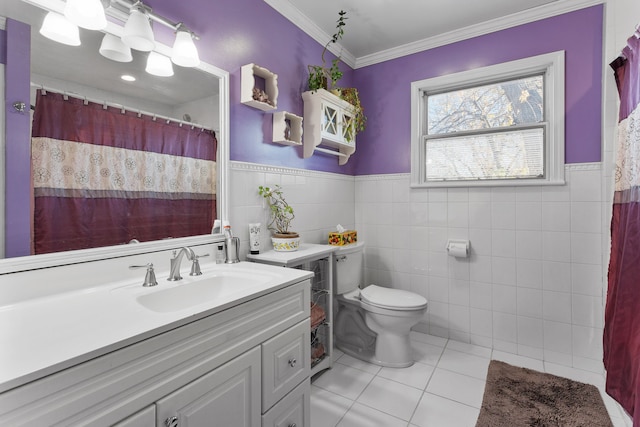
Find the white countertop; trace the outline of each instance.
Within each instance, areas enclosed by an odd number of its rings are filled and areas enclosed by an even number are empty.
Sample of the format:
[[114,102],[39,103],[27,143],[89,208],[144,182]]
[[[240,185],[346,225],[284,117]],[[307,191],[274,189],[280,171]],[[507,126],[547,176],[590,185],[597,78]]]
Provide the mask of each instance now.
[[298,250],[289,252],[269,250],[258,254],[248,254],[247,259],[267,264],[283,266],[290,266],[300,264],[306,261],[318,259],[322,258],[338,250],[342,246],[337,246],[322,244],[301,243]]
[[[141,281],[128,279],[99,286],[50,295],[0,307],[0,393],[7,390],[175,328],[293,284],[313,276],[309,272],[291,269],[284,269],[262,264],[243,262],[230,265],[202,264],[203,275],[196,278],[186,275],[182,281],[170,282],[158,277],[158,286],[146,288],[141,286]],[[140,296],[180,286],[186,286],[209,275],[222,274],[234,270],[267,278],[264,283],[225,292],[214,298],[183,309],[166,312],[153,311],[135,301]]]

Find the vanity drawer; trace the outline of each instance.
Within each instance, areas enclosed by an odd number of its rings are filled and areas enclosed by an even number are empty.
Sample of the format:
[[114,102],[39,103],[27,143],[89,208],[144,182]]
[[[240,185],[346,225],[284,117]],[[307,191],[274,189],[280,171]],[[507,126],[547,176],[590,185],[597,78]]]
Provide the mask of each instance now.
[[262,416],[262,427],[310,427],[310,379],[306,379]]
[[310,324],[308,318],[296,325],[270,339],[262,344],[262,408],[264,412],[281,399],[302,381],[310,375],[310,365],[311,361],[310,350]]

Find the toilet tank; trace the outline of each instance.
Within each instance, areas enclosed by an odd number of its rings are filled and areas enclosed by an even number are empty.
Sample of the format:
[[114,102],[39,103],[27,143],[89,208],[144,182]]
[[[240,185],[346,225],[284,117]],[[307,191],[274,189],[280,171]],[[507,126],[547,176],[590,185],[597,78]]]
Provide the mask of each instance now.
[[336,266],[336,294],[342,294],[354,290],[362,283],[363,273],[363,254],[364,242],[356,243],[341,247],[334,253]]

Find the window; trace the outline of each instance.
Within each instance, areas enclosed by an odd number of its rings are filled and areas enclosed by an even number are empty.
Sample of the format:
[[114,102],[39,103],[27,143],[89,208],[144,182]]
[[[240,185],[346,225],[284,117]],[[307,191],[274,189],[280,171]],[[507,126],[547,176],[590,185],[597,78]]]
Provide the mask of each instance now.
[[564,52],[548,54],[412,83],[412,185],[429,187],[564,184]]

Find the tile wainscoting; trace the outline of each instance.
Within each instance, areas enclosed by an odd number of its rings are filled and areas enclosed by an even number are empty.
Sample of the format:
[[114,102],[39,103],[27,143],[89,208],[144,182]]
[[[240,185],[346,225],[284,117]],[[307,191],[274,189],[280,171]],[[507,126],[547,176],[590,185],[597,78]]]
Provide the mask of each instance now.
[[[231,161],[231,216],[235,232],[241,239],[243,257],[248,246],[248,222],[268,223],[267,212],[257,192],[258,185],[281,185],[289,202],[295,209],[294,229],[300,232],[304,242],[324,244],[328,233],[338,224],[358,230],[358,239],[366,242],[365,274],[367,282],[416,292],[429,299],[429,309],[423,320],[415,329],[433,335],[598,373],[602,372],[602,337],[608,233],[608,197],[600,163],[566,165],[566,186],[438,189],[410,189],[409,174],[352,176]],[[449,238],[471,240],[471,257],[460,260],[447,256],[445,245]],[[269,233],[262,232],[262,246],[269,247]]]

